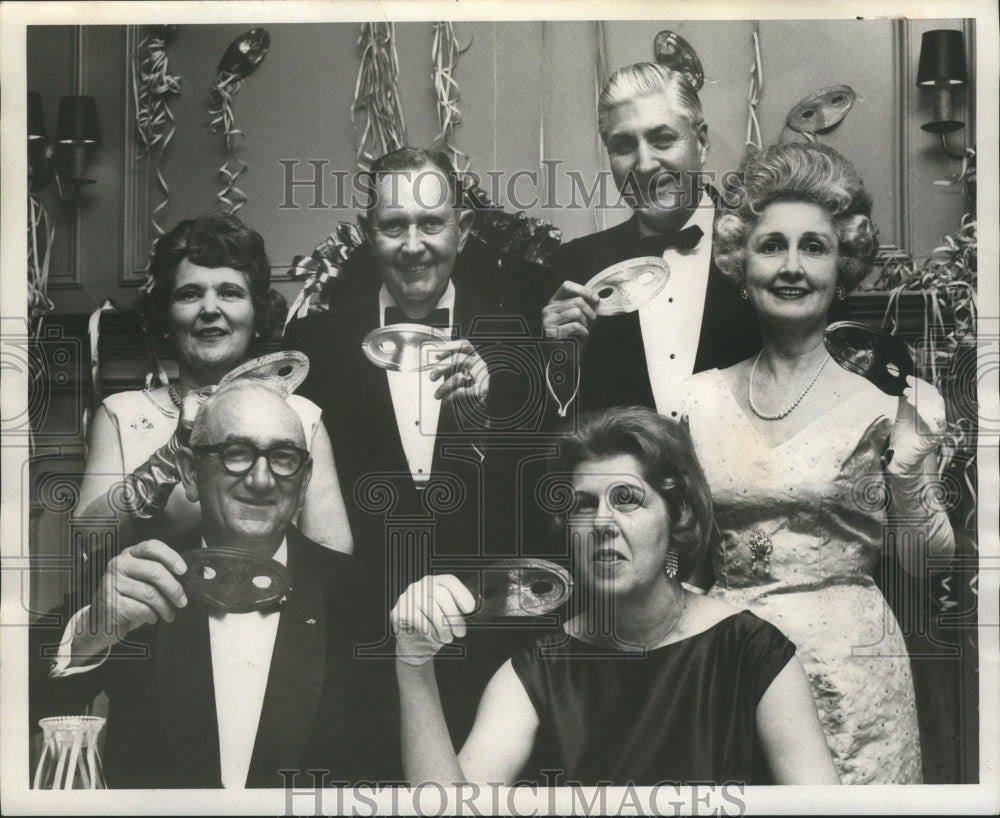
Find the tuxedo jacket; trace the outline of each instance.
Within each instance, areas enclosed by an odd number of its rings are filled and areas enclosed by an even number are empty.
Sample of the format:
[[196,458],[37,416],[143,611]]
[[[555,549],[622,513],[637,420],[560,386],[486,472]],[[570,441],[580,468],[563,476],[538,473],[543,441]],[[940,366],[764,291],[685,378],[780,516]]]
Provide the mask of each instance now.
[[[374,642],[384,635],[384,606],[377,596],[378,586],[357,561],[316,544],[290,526],[286,534],[292,588],[280,616],[257,734],[247,778],[247,787],[284,787],[286,782],[278,770],[298,770],[297,786],[312,786],[308,768],[329,771],[325,781],[397,780],[401,772],[395,677],[392,659],[354,659],[355,646]],[[113,649],[103,665],[83,673],[49,680],[45,646],[59,645],[66,616],[48,617],[56,624],[32,626],[31,708],[33,717],[77,713],[101,690],[109,696],[109,710],[103,761],[108,786],[119,788],[221,788],[218,734],[207,609],[193,602],[178,611],[173,622],[138,628]],[[200,547],[200,531],[168,543],[180,552]]]
[[[525,419],[523,433],[501,434],[458,416],[454,406],[441,405],[430,480],[423,490],[415,488],[401,441],[385,371],[369,362],[362,352],[362,338],[380,325],[377,288],[334,300],[329,310],[294,321],[286,329],[283,345],[306,353],[310,360],[310,371],[298,392],[319,405],[332,442],[336,466],[355,541],[355,555],[377,567],[383,576],[386,596],[393,601],[410,583],[431,572],[461,574],[460,566],[483,567],[504,557],[547,556],[548,543],[535,534],[537,511],[527,510],[519,478],[520,459],[535,441],[549,439],[531,434],[546,408],[539,374],[543,368],[529,328],[497,298],[481,298],[482,294],[501,290],[471,289],[468,278],[455,282],[454,326],[481,352],[490,370],[490,397],[486,415],[490,419],[519,416]],[[462,644],[444,649],[436,662],[443,707],[454,743],[460,747],[472,723],[481,694],[489,678],[517,648],[549,630],[526,627],[472,628]],[[539,357],[526,373],[518,363],[523,352]]]
[[328,311],[291,322],[286,331],[282,346],[304,352],[310,360],[309,374],[297,392],[319,405],[333,445],[335,462],[354,537],[356,555],[384,569],[388,553],[398,556],[405,538],[399,527],[422,532],[409,538],[407,547],[412,551],[393,586],[396,591],[428,572],[424,557],[477,557],[493,551],[501,516],[511,517],[503,499],[514,476],[503,473],[506,461],[489,427],[491,416],[511,416],[510,405],[524,402],[530,388],[518,374],[492,365],[507,344],[522,341],[527,331],[518,321],[474,297],[466,286],[456,286],[453,323],[460,337],[469,339],[483,356],[491,375],[489,399],[486,409],[441,403],[429,483],[422,491],[415,487],[400,436],[386,371],[372,364],[362,352],[362,340],[380,325],[377,289],[335,300]]
[[[642,405],[655,409],[638,312],[614,316],[602,316],[595,323],[582,353],[579,410],[588,411],[619,405]],[[761,345],[758,321],[751,306],[740,298],[737,287],[720,272],[712,258],[710,262],[702,322],[693,372],[731,366],[759,350]],[[564,280],[583,284],[603,269],[627,259],[642,255],[638,217],[634,215],[628,221],[603,231],[576,239],[560,247],[553,258],[554,291]]]

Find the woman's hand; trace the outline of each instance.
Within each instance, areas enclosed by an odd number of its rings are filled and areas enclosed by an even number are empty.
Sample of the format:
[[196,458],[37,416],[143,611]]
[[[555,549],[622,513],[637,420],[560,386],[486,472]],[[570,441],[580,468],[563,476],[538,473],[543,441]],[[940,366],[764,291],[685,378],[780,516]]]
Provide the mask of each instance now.
[[192,429],[197,412],[201,405],[208,397],[217,390],[218,386],[212,385],[201,390],[188,392],[182,400],[178,422],[175,432],[176,443],[184,447],[188,446]]
[[936,388],[928,382],[908,376],[906,380],[907,386],[899,399],[897,413],[890,438],[890,446],[893,450],[893,455],[887,467],[889,474],[912,475],[920,472],[925,458],[935,450],[946,425],[946,412],[944,400]]
[[453,575],[428,575],[409,586],[400,596],[390,615],[390,623],[396,638],[396,653],[398,661],[413,666],[420,666],[432,659],[445,645],[466,634],[465,615],[470,613],[476,608],[476,600],[468,589]]

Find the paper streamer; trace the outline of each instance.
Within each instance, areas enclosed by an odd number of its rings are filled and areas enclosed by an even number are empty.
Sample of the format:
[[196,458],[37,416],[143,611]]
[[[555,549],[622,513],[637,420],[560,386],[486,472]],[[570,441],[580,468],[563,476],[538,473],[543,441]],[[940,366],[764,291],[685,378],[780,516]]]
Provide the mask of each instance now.
[[235,183],[249,166],[236,156],[236,149],[244,134],[236,127],[233,99],[242,87],[242,81],[258,67],[268,52],[270,44],[270,34],[264,28],[252,28],[232,42],[222,57],[215,83],[210,89],[210,101],[211,129],[215,132],[224,132],[228,159],[219,168],[219,173],[224,182],[223,189],[215,196],[231,215],[243,208],[249,197]]
[[353,125],[357,133],[359,114],[363,114],[364,123],[357,141],[356,160],[360,167],[367,170],[376,157],[402,147],[405,139],[405,126],[397,78],[399,71],[393,23],[362,23],[358,44],[361,49],[361,58],[351,112]]
[[54,241],[55,231],[50,225],[47,212],[42,204],[33,194],[28,194],[28,216],[27,299],[29,326],[32,334],[37,338],[43,316],[54,308],[54,304],[47,295],[48,274],[51,255],[50,250]]
[[434,84],[439,124],[441,129],[434,142],[451,155],[453,167],[460,173],[468,172],[470,164],[470,157],[456,146],[454,128],[463,120],[458,105],[460,89],[454,73],[460,55],[465,53],[472,45],[472,38],[465,48],[460,48],[453,24],[449,22],[434,22],[433,26],[432,59],[434,66],[432,75]]
[[763,144],[760,125],[757,110],[763,86],[763,65],[760,51],[759,30],[759,22],[753,21],[752,38],[754,54],[754,62],[751,68],[750,77],[750,86],[748,98],[748,119],[745,145],[760,150]]
[[249,166],[236,156],[235,151],[244,133],[236,127],[233,106],[233,98],[243,85],[241,75],[221,71],[210,91],[215,107],[209,109],[209,113],[213,116],[210,126],[213,132],[223,132],[228,155],[226,161],[217,169],[225,184],[216,197],[228,210],[229,214],[234,214],[245,205],[249,198],[236,182]]
[[155,174],[161,197],[151,214],[151,223],[156,236],[163,235],[165,231],[158,218],[170,203],[170,190],[163,172],[164,155],[176,132],[175,120],[168,102],[169,95],[180,94],[181,76],[169,74],[165,45],[175,27],[165,26],[155,26],[153,34],[143,37],[138,46],[132,60],[132,86],[135,111],[137,137],[142,147],[144,157],[156,153]]

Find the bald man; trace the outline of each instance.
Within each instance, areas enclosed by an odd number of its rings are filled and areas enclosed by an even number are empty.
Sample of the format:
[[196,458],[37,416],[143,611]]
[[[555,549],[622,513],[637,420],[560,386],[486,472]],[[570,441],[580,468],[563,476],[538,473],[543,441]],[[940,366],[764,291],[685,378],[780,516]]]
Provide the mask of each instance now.
[[[354,647],[377,640],[383,629],[375,591],[380,587],[354,559],[320,546],[299,533],[291,523],[304,498],[312,467],[300,419],[279,394],[258,383],[244,380],[222,388],[206,400],[196,415],[189,448],[179,453],[179,466],[186,497],[201,504],[201,530],[177,541],[146,540],[122,551],[108,561],[92,600],[74,615],[59,639],[50,628],[34,627],[32,708],[42,715],[79,712],[102,689],[110,699],[104,762],[109,787],[284,787],[295,770],[310,784],[306,770],[326,770],[332,782],[395,777],[398,772],[398,733],[394,723],[392,663],[354,659]],[[214,612],[188,598],[179,578],[187,571],[186,556],[199,547],[238,549],[285,564],[292,584],[282,604],[249,613]],[[58,644],[55,661],[42,662],[45,642]]]

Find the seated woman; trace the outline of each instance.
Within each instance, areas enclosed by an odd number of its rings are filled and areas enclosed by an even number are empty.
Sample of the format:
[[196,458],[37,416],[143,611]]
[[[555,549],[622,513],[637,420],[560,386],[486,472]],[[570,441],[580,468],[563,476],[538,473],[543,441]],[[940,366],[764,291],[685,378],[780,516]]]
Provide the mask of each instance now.
[[777,629],[749,613],[683,589],[679,579],[705,551],[712,517],[710,496],[685,428],[645,408],[617,408],[584,417],[577,433],[563,440],[557,474],[571,475],[573,506],[563,522],[573,563],[577,612],[564,624],[564,633],[546,636],[505,663],[487,686],[470,736],[458,756],[448,740],[431,659],[442,645],[466,634],[464,615],[473,611],[477,601],[455,576],[428,576],[407,588],[392,611],[402,712],[404,765],[408,779],[415,782],[515,782],[529,758],[564,772],[569,782],[650,785],[660,782],[838,783],[816,716],[808,683],[790,642]]
[[[180,420],[193,421],[199,393],[216,385],[225,374],[252,356],[252,349],[267,333],[270,266],[262,237],[234,216],[215,211],[194,219],[182,221],[157,241],[150,267],[151,284],[140,303],[149,331],[176,356],[179,378],[171,385],[119,393],[108,397],[95,413],[78,511],[81,516],[118,516],[120,547],[150,536],[164,537],[198,528],[200,508],[173,489],[180,480],[174,462]],[[313,460],[313,474],[298,525],[306,536],[336,550],[351,554],[353,544],[334,463],[332,448],[317,406],[294,394],[287,401],[301,418]],[[142,474],[142,480],[126,480],[131,473]]]
[[921,761],[914,693],[906,647],[899,627],[872,577],[882,555],[886,525],[890,522],[903,568],[917,574],[926,568],[929,553],[943,565],[954,551],[954,539],[946,513],[929,500],[925,475],[936,478],[936,440],[945,418],[943,400],[931,384],[911,379],[899,399],[885,394],[864,378],[831,364],[823,339],[831,306],[869,273],[879,244],[871,218],[871,199],[852,164],[833,149],[820,143],[788,143],[771,146],[747,160],[737,210],[717,220],[715,250],[717,265],[734,278],[759,316],[763,346],[759,353],[727,369],[705,371],[688,380],[685,413],[713,495],[716,520],[722,535],[710,556],[714,574],[698,582],[721,600],[750,610],[780,628],[795,644],[811,682],[822,725],[843,783],[920,783]]

